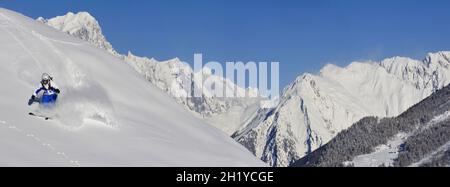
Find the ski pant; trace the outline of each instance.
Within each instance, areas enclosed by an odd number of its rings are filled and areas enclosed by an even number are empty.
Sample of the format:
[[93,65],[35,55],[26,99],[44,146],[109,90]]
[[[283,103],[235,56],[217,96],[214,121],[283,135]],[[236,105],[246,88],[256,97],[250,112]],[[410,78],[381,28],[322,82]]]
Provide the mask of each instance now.
[[57,94],[52,94],[50,95],[43,95],[41,99],[40,104],[45,105],[51,105],[55,103],[57,99]]

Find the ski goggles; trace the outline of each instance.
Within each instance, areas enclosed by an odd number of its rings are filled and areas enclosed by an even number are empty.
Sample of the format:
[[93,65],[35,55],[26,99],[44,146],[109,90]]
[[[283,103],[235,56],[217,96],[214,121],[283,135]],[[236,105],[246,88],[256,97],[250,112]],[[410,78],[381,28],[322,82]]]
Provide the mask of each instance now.
[[49,83],[49,80],[42,80],[42,82],[41,80],[42,84],[46,85],[47,84]]

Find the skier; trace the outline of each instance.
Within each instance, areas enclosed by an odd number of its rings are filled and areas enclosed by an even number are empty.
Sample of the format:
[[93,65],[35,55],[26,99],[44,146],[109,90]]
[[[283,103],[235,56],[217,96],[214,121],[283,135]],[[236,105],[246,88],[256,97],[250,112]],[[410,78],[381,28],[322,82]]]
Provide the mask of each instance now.
[[[37,102],[44,106],[52,106],[56,103],[57,97],[60,92],[60,91],[57,86],[53,81],[53,79],[49,74],[45,73],[43,73],[39,88],[34,92],[30,99],[27,105],[31,105],[35,102]],[[44,92],[40,98],[38,97],[40,93],[40,92]]]

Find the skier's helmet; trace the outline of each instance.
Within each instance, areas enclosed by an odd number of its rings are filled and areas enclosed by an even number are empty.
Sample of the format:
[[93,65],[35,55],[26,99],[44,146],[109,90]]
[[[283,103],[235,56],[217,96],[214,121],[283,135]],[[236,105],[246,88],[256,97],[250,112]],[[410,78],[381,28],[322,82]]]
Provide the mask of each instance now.
[[44,85],[48,84],[50,82],[51,78],[49,74],[45,73],[43,73],[41,78],[43,79],[41,80]]

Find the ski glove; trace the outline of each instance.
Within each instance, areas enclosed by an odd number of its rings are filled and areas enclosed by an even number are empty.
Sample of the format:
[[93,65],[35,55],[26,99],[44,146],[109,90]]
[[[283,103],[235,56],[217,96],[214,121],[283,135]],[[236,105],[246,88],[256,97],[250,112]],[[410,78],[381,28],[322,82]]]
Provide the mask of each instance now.
[[28,105],[32,105],[36,100],[36,97],[33,95],[32,95],[28,102]]
[[51,90],[58,94],[60,93],[60,90],[59,89],[51,88],[50,87]]

